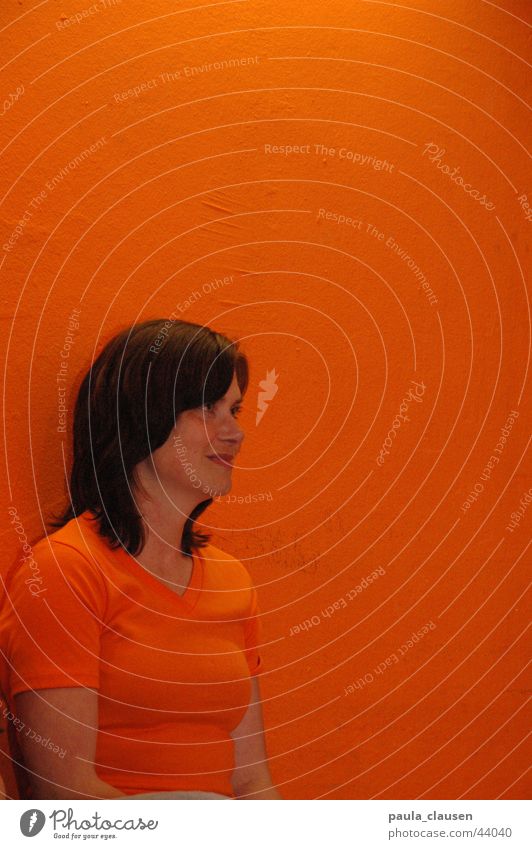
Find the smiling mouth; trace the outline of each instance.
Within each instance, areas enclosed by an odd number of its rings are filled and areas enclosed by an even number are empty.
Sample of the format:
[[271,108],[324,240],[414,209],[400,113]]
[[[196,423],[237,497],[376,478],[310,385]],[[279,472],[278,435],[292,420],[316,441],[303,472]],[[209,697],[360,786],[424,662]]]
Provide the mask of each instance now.
[[207,457],[212,461],[227,468],[232,468],[234,459],[231,455],[212,455]]

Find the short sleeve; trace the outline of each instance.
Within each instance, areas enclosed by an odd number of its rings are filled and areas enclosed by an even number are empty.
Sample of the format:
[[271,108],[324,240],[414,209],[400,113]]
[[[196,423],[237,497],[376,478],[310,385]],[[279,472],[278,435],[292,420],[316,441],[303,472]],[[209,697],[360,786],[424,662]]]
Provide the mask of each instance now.
[[260,674],[264,669],[262,660],[259,651],[259,647],[262,643],[262,625],[260,619],[260,613],[256,589],[251,586],[251,601],[249,614],[244,623],[245,641],[245,652],[250,674]]
[[32,556],[23,560],[8,577],[7,590],[2,609],[2,643],[6,645],[9,687],[11,697],[20,692],[33,689],[84,686],[99,688],[100,637],[104,621],[106,605],[106,589],[104,580],[97,566],[69,545],[44,539],[35,546]]

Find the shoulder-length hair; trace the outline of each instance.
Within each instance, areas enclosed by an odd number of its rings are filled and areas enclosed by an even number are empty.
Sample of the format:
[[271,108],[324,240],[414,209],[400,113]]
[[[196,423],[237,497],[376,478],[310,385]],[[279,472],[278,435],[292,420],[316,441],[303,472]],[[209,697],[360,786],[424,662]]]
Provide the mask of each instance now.
[[[52,528],[59,528],[85,511],[91,511],[98,523],[98,532],[114,548],[122,546],[132,555],[138,554],[145,544],[145,533],[133,492],[136,485],[135,466],[166,442],[181,412],[217,401],[226,394],[235,373],[242,396],[247,389],[249,377],[247,357],[237,349],[239,344],[205,326],[180,320],[153,319],[127,328],[110,340],[90,367],[81,384],[75,405],[73,428],[73,458],[69,490],[70,503],[64,511],[49,522]],[[197,505],[185,522],[180,549],[187,554],[208,544],[210,536],[193,529],[193,523],[214,499],[208,498]]]

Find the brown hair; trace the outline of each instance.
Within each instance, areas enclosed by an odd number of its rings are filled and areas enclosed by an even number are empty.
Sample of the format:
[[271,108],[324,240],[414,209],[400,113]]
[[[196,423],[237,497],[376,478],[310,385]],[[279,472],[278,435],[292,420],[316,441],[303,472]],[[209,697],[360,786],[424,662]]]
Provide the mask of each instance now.
[[[205,326],[179,320],[153,319],[133,326],[121,332],[110,340],[90,367],[81,384],[75,405],[73,429],[73,459],[69,489],[70,502],[64,512],[49,522],[52,528],[59,528],[75,517],[88,510],[95,514],[100,533],[114,549],[121,545],[132,555],[139,553],[145,542],[144,528],[132,492],[135,466],[165,442],[182,411],[215,402],[226,394],[235,373],[242,396],[247,389],[249,376],[247,357],[237,349],[239,344]],[[192,549],[206,546],[210,537],[193,529],[194,520],[214,501],[209,497],[197,505],[185,522],[181,544],[182,552],[191,555]]]

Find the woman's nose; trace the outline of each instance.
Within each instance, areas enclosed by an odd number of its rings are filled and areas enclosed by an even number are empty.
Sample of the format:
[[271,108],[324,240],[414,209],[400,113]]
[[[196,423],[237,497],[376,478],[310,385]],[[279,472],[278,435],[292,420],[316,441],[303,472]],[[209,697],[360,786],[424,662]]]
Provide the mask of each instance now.
[[242,442],[245,435],[243,430],[237,421],[233,417],[230,422],[221,427],[218,433],[219,438],[226,442],[230,442],[238,448]]

